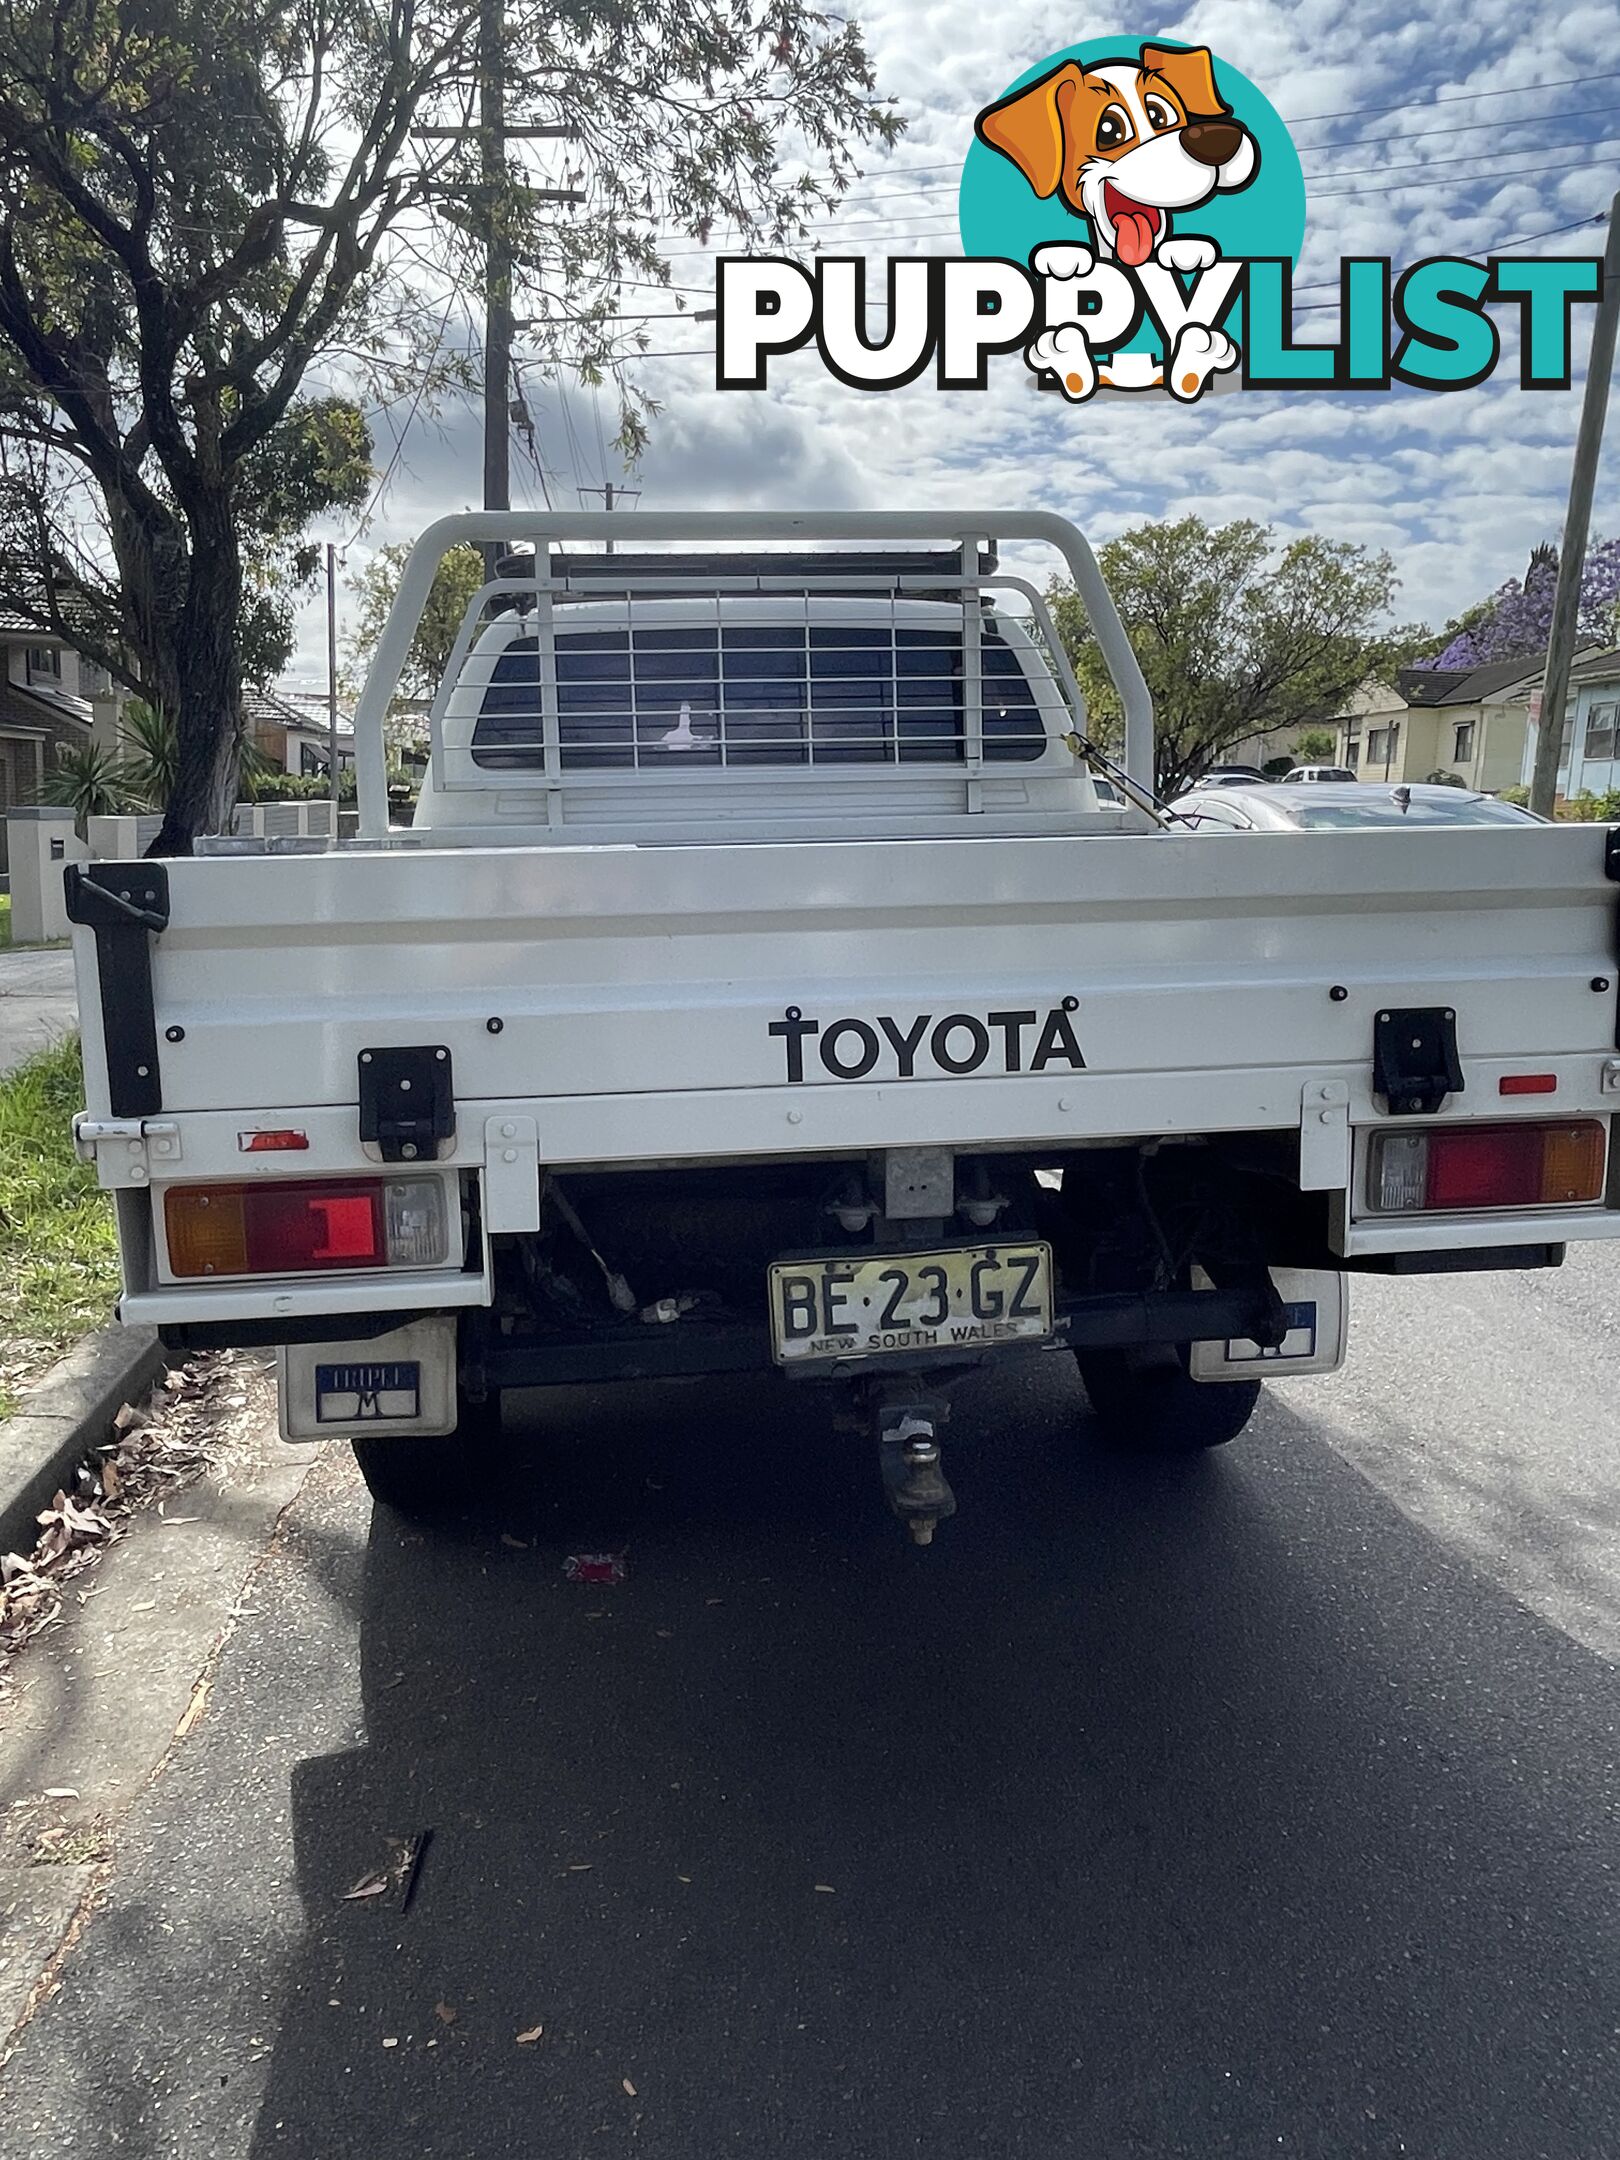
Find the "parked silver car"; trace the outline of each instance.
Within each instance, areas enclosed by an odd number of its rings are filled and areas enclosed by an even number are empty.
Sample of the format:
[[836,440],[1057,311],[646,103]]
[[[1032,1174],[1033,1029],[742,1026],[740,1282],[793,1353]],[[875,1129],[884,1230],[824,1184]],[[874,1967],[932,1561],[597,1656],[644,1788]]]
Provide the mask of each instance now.
[[1293,831],[1517,824],[1546,822],[1523,809],[1483,793],[1435,784],[1320,783],[1305,789],[1282,783],[1194,790],[1171,804],[1166,815],[1174,825],[1209,831]]

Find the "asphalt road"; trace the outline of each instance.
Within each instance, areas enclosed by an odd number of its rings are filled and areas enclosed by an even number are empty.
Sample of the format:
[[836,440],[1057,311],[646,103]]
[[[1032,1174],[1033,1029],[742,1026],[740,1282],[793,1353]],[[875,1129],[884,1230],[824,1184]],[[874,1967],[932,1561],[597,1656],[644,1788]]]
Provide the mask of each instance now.
[[78,1023],[71,954],[65,949],[31,948],[0,948],[0,1072],[72,1030]]
[[[1584,1252],[1565,1275],[1365,1286],[1348,1373],[1279,1390],[1237,1446],[1187,1469],[1133,1469],[1096,1453],[1068,1360],[1028,1356],[962,1390],[946,1453],[963,1507],[929,1553],[909,1550],[884,1513],[865,1444],[831,1431],[810,1397],[737,1383],[552,1402],[507,1487],[433,1541],[377,1517],[336,1456],[313,1473],[253,1584],[203,1717],[128,1822],[113,1887],[26,2035],[0,2098],[0,2148],[8,2153],[461,2160],[867,2156],[1422,2156],[1422,2160],[1595,2160],[1620,2148],[1620,1943],[1613,1876],[1620,1467],[1612,1356],[1620,1254]],[[412,1895],[343,1900],[406,1840],[432,1829]],[[565,1582],[568,1552],[625,1544],[629,1576],[612,1590]]]

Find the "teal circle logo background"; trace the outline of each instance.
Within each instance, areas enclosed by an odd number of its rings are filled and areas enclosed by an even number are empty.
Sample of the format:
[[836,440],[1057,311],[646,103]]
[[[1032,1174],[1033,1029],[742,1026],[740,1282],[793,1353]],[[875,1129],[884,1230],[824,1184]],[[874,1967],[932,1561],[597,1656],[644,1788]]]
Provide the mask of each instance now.
[[[1253,181],[1239,190],[1215,193],[1203,206],[1172,214],[1172,232],[1209,236],[1226,258],[1284,256],[1297,263],[1305,231],[1305,183],[1300,161],[1285,124],[1261,91],[1230,64],[1212,55],[1216,89],[1257,142],[1261,159]],[[1041,200],[1013,162],[974,137],[965,161],[959,197],[959,226],[965,255],[1000,256],[1026,264],[1034,248],[1053,243],[1091,244],[1090,222],[1071,213],[1058,195]],[[1083,66],[1137,59],[1143,41],[1174,49],[1181,41],[1164,38],[1141,39],[1092,38],[1052,53],[1007,85],[1005,97],[1071,60]]]

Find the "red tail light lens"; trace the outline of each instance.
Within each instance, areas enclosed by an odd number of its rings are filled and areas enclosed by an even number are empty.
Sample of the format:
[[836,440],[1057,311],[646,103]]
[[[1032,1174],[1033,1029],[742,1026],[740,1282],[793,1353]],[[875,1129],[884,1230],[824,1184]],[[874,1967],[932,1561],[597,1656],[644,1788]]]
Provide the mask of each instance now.
[[352,1179],[171,1187],[163,1198],[170,1273],[177,1278],[330,1272],[395,1265],[434,1265],[445,1257],[445,1213],[442,1186],[435,1180]]
[[1385,1133],[1376,1138],[1372,1153],[1371,1205],[1380,1212],[1452,1212],[1519,1207],[1547,1207],[1596,1201],[1602,1194],[1605,1163],[1605,1127],[1597,1119],[1554,1123],[1525,1122]]

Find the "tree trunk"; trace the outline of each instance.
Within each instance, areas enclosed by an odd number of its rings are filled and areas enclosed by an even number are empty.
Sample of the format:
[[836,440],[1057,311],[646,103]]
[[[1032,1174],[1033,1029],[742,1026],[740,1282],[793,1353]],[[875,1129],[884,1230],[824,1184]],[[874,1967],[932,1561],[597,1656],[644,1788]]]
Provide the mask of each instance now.
[[171,642],[176,704],[177,769],[162,828],[149,853],[156,855],[189,855],[199,834],[225,831],[234,805],[240,754],[241,675],[237,636],[243,589],[242,569],[227,491],[223,488],[189,510],[190,544],[186,592]]

